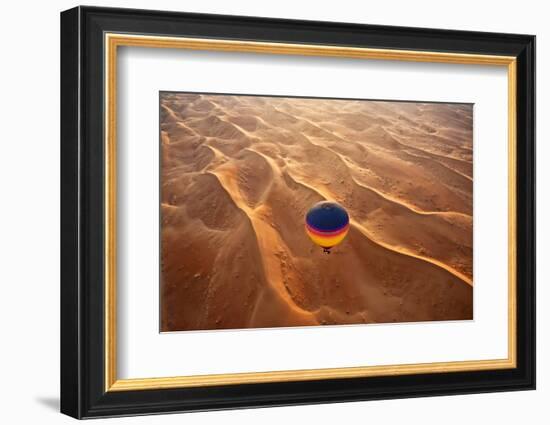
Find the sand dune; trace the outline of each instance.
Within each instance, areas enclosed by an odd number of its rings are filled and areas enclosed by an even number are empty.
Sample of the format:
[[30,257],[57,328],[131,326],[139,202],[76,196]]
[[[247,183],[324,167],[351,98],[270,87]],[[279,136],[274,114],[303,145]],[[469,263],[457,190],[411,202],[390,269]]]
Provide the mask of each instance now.
[[[310,325],[472,319],[472,110],[471,105],[336,100],[161,93],[161,327],[162,331]],[[348,210],[352,227],[346,239],[328,255],[310,241],[304,230],[304,215],[313,204],[324,199],[336,200]]]

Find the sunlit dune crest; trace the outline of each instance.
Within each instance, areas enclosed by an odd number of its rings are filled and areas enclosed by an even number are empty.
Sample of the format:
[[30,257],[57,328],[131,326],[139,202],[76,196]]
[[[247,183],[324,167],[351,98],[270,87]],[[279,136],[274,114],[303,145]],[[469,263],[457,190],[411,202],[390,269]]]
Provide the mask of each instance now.
[[[473,319],[472,249],[472,105],[452,104],[164,93],[160,95],[161,145],[161,331],[226,329]],[[322,200],[331,200],[343,205],[350,215],[350,230],[345,240],[327,255],[309,239],[304,229],[304,216],[311,206]]]

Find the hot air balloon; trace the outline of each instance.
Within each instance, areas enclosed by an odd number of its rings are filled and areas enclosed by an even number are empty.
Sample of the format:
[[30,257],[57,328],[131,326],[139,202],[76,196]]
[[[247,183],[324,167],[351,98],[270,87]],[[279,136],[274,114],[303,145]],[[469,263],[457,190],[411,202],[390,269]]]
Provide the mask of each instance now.
[[349,227],[349,218],[348,214],[344,208],[336,202],[326,201],[322,201],[312,206],[306,215],[305,222],[306,232],[312,241],[316,244],[322,247],[324,252],[328,254],[331,248],[341,243],[348,233]]

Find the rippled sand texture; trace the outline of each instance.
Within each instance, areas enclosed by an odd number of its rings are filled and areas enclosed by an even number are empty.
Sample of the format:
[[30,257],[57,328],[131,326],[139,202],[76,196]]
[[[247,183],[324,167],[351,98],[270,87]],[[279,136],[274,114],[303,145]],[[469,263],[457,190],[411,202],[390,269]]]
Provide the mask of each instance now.
[[[472,319],[472,105],[466,105],[161,93],[161,327],[163,331]],[[314,203],[324,199],[336,200],[350,212],[351,228],[346,240],[328,255],[310,241],[304,230],[304,214]]]

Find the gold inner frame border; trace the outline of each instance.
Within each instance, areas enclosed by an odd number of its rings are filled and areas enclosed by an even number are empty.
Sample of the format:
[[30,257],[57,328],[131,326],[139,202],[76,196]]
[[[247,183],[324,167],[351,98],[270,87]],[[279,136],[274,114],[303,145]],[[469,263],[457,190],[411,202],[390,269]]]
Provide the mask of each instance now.
[[[517,364],[516,351],[516,262],[517,254],[516,213],[516,88],[516,57],[457,53],[385,49],[246,41],[106,33],[104,37],[105,57],[104,67],[105,77],[104,95],[105,100],[104,131],[105,163],[105,184],[104,188],[105,212],[105,271],[104,275],[105,303],[104,331],[105,343],[105,364],[104,375],[105,391],[127,391],[279,382],[366,377],[506,369],[515,368]],[[133,47],[162,48],[292,55],[317,56],[400,61],[503,66],[507,68],[508,76],[508,358],[502,359],[371,366],[223,374],[122,379],[117,379],[116,268],[117,263],[116,246],[116,191],[117,79],[117,53],[120,46]]]

